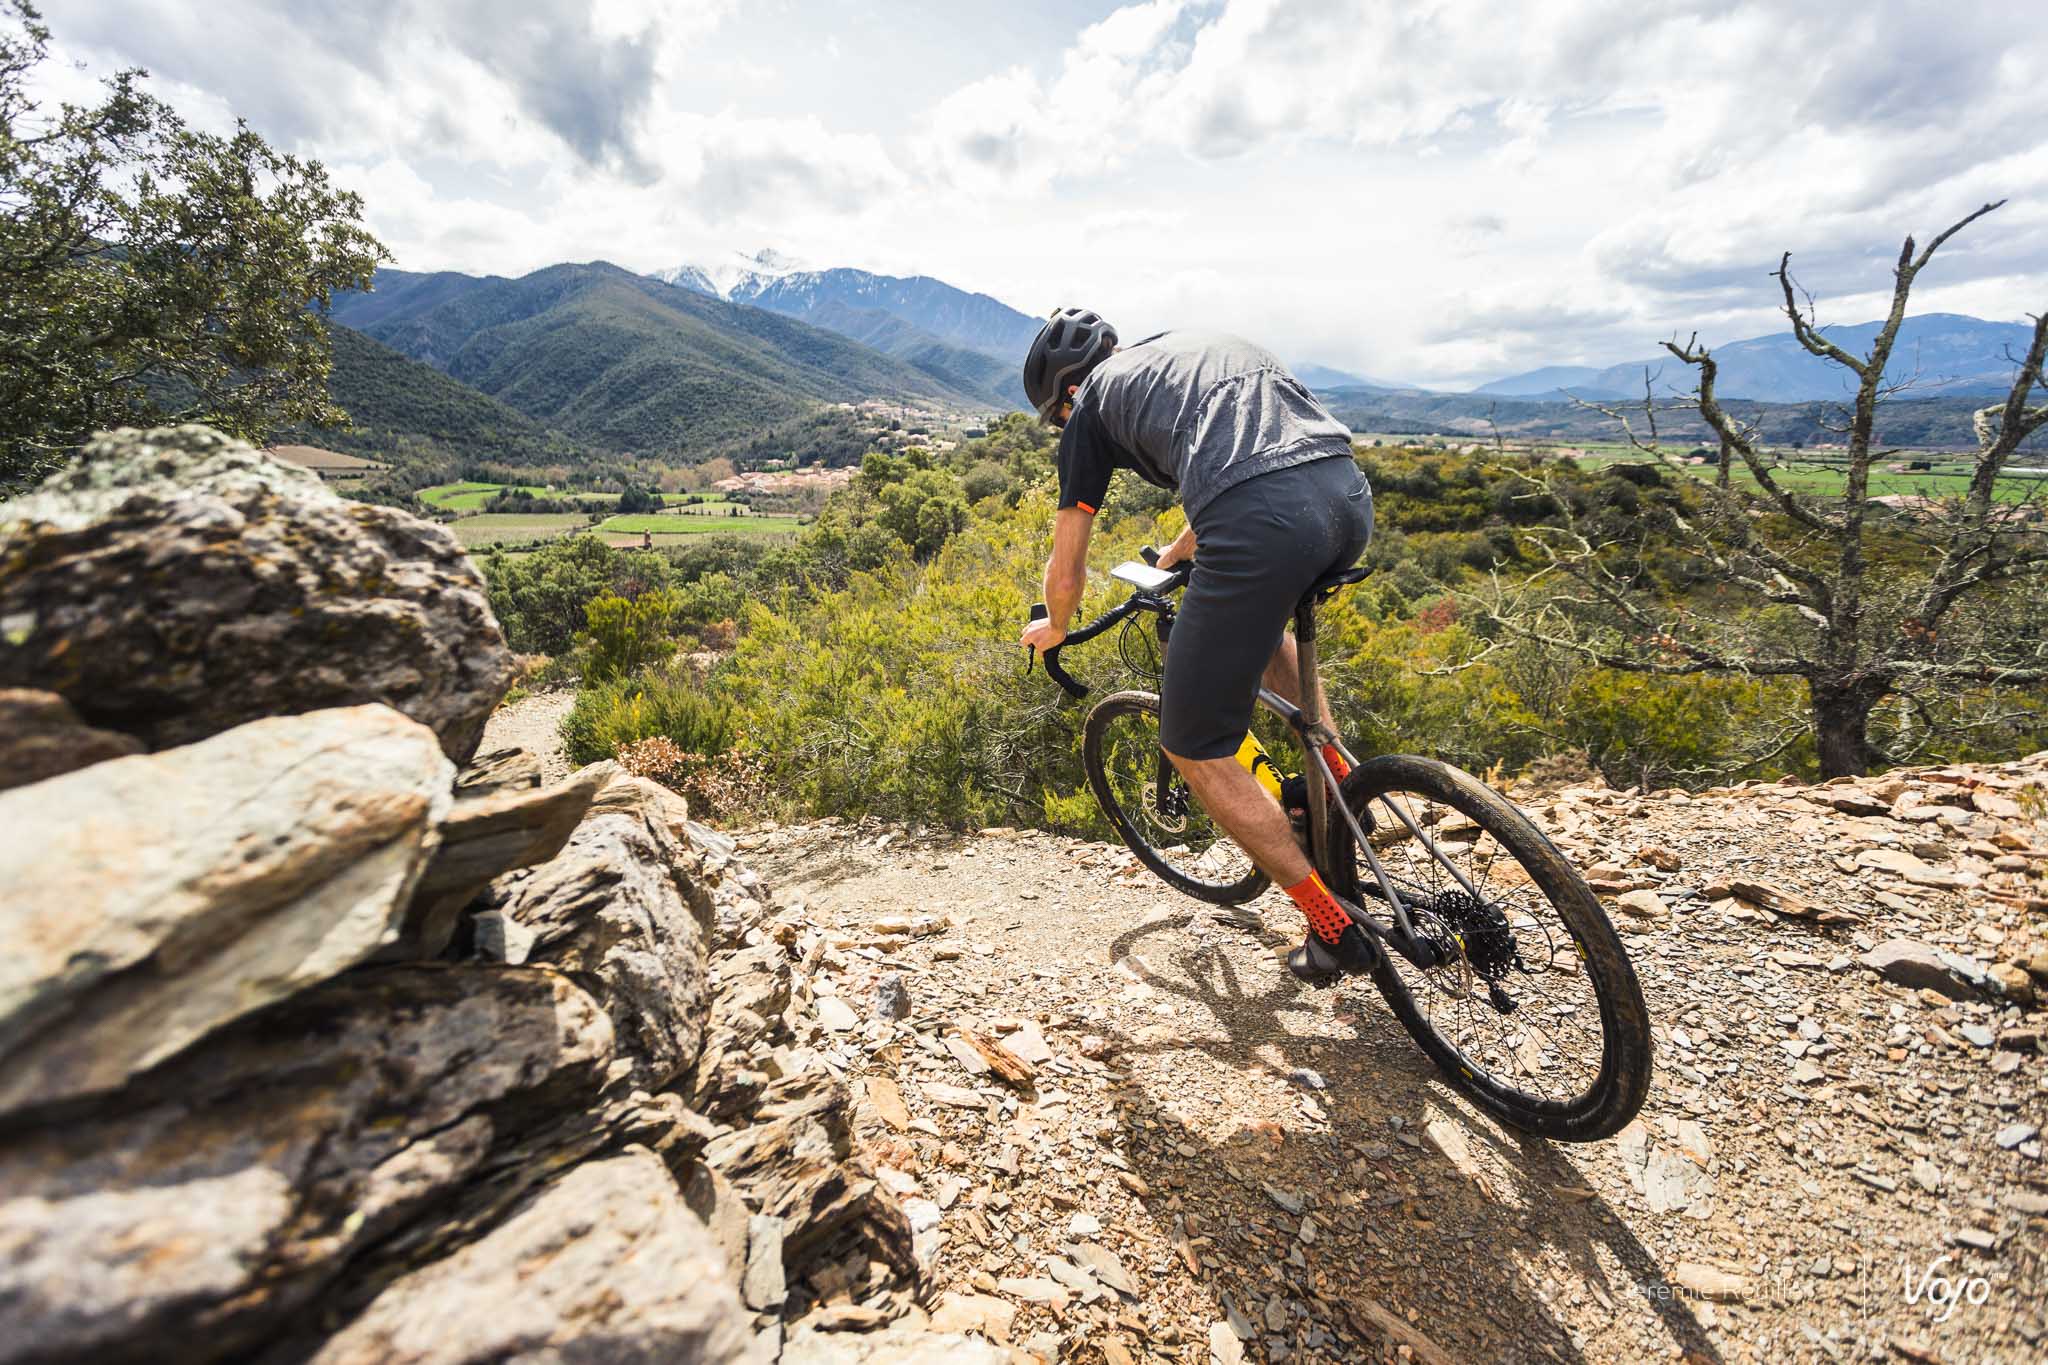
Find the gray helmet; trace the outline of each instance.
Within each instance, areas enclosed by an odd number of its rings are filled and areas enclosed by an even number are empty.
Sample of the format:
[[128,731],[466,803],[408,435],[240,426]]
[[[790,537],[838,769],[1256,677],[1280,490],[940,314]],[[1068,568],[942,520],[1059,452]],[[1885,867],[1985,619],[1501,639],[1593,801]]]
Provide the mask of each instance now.
[[1055,422],[1054,414],[1071,385],[1077,385],[1118,346],[1116,330],[1096,313],[1078,307],[1054,310],[1031,344],[1023,369],[1023,382],[1026,394],[1041,419]]

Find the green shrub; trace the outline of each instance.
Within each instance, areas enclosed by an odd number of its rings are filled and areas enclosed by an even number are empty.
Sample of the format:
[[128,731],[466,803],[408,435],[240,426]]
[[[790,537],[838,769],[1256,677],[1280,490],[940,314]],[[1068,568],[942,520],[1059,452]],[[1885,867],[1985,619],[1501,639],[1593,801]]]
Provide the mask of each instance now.
[[919,470],[881,488],[878,495],[881,507],[876,521],[906,544],[919,559],[930,559],[949,538],[964,528],[970,514],[958,480],[942,470]]
[[1012,485],[1010,473],[1003,465],[992,460],[983,460],[967,470],[961,479],[962,490],[969,502],[978,502],[986,498],[998,496],[1010,492]]
[[585,607],[587,631],[577,637],[586,679],[599,682],[634,675],[652,664],[668,659],[675,651],[674,632],[682,606],[681,598],[673,590],[661,589],[629,599],[609,592],[592,599]]
[[584,686],[560,728],[568,759],[580,765],[615,757],[620,747],[655,737],[667,738],[688,754],[715,755],[728,750],[735,738],[731,705],[711,695],[690,678],[666,669],[656,669],[632,678],[619,678]]

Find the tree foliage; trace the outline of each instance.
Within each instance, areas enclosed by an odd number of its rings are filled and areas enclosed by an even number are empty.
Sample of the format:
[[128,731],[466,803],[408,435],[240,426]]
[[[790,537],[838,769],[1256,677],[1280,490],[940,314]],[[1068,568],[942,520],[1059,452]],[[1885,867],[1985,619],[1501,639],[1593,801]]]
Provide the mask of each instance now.
[[531,552],[514,556],[495,551],[481,564],[488,584],[490,604],[515,651],[559,655],[569,651],[577,635],[589,630],[587,606],[602,595],[626,596],[666,586],[670,576],[667,560],[646,552],[614,550],[598,536],[586,535],[554,540]]
[[346,417],[328,398],[329,340],[321,312],[336,289],[365,287],[384,250],[360,223],[358,196],[333,188],[323,167],[276,151],[244,125],[227,138],[194,130],[142,88],[143,71],[111,77],[97,106],[38,110],[27,89],[28,76],[47,56],[48,32],[28,0],[7,0],[8,30],[0,34],[0,483],[23,483],[40,473],[97,428],[193,420],[259,441],[279,422],[334,423]]

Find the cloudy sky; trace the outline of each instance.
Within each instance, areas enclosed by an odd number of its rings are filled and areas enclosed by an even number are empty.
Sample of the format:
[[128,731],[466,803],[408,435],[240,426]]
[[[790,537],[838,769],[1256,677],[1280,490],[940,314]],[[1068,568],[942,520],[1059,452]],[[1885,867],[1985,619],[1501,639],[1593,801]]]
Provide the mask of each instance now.
[[1129,334],[1197,324],[1243,331],[1289,356],[1416,382],[1463,385],[1544,363],[1609,363],[1643,356],[1676,327],[1724,342],[1771,329],[1772,267],[1786,248],[1828,322],[1877,316],[1901,236],[1935,231],[1991,198],[2012,202],[1950,246],[1916,293],[1916,306],[2012,320],[2048,304],[2048,33],[2006,5],[1887,0],[1863,4],[1405,0],[1155,0],[1122,6],[1062,0],[876,4],[814,0],[44,0],[63,67],[45,71],[47,92],[82,99],[107,71],[138,64],[190,122],[220,128],[239,116],[278,145],[316,157],[366,199],[368,221],[405,268],[514,274],[557,261],[605,259],[642,271],[771,246],[815,264],[931,274],[1035,313],[1072,300],[1100,308]]

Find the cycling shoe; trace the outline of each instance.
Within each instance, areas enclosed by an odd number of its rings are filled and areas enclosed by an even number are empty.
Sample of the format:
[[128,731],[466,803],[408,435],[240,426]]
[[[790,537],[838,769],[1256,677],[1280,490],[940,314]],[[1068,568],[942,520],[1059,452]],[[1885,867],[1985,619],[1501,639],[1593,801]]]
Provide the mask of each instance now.
[[1347,927],[1336,944],[1328,943],[1312,931],[1308,933],[1302,945],[1289,953],[1286,962],[1289,971],[1300,980],[1313,987],[1324,988],[1335,985],[1343,976],[1367,974],[1375,968],[1379,959],[1378,946],[1354,923]]

